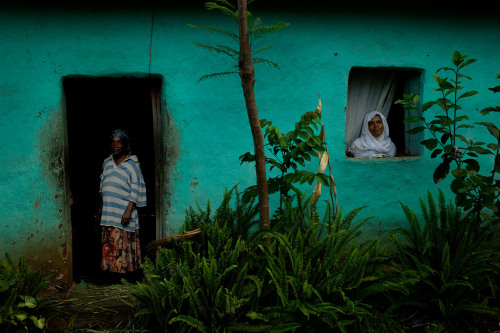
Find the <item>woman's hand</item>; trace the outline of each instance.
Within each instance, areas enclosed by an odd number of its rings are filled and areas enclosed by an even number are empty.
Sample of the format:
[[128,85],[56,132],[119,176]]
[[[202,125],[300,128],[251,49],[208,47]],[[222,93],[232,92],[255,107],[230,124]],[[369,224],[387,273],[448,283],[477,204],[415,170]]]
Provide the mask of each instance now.
[[121,222],[122,225],[127,226],[129,225],[131,218],[132,209],[134,204],[131,200],[128,205],[122,217]]
[[125,226],[128,226],[130,222],[131,216],[131,210],[130,212],[127,208],[124,213],[121,220],[121,224]]

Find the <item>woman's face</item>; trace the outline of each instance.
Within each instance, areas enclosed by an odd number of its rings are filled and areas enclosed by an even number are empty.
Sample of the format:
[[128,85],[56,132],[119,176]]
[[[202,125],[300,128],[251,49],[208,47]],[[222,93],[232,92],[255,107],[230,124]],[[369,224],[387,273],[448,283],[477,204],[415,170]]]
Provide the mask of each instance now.
[[368,128],[370,132],[374,137],[378,137],[379,136],[383,133],[384,129],[384,125],[382,120],[380,116],[378,115],[377,115],[371,119],[368,123]]
[[113,155],[118,156],[120,156],[125,152],[123,151],[124,147],[124,143],[120,137],[116,136],[113,136],[111,140],[111,147]]

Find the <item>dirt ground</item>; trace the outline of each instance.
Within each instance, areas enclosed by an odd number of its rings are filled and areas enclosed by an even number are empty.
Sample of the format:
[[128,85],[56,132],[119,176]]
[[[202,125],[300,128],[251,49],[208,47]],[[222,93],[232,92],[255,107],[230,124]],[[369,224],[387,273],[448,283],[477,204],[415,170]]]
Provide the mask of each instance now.
[[56,313],[55,317],[49,318],[46,333],[87,332],[148,332],[134,327],[133,317],[133,308],[134,300],[128,288],[125,284],[118,283],[118,284],[99,285],[88,283],[83,281],[76,283],[68,290],[61,289],[50,285],[42,296],[52,300],[48,307],[50,313]]

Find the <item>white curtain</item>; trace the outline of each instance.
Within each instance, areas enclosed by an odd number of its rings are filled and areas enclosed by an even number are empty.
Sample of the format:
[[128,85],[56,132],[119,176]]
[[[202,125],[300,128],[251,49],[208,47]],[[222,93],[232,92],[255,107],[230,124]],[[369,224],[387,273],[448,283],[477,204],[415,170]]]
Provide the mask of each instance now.
[[392,105],[397,85],[397,71],[368,68],[353,68],[349,77],[346,116],[346,151],[353,141],[360,136],[364,116],[371,111],[379,111],[387,118],[391,105]]

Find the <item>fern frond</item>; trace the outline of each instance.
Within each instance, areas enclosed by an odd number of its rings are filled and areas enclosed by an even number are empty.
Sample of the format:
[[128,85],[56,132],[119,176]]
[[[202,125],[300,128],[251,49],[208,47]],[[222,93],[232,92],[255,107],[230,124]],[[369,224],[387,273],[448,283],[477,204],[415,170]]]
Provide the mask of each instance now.
[[217,2],[207,2],[205,6],[207,10],[218,10],[224,14],[230,17],[237,22],[238,20],[238,10],[233,4],[228,1],[224,0],[214,0]]
[[272,48],[272,46],[267,46],[263,47],[257,50],[252,50],[252,55],[253,55],[257,54],[261,52]]
[[211,26],[199,26],[191,24],[186,24],[190,27],[196,29],[204,30],[229,37],[238,43],[239,39],[239,38],[238,34],[233,31],[223,29]]
[[271,67],[278,69],[280,69],[279,65],[276,63],[272,61],[265,59],[256,57],[252,59],[254,64],[265,64],[270,66]]
[[261,25],[262,22],[259,21],[254,23],[254,27],[253,28],[249,30],[249,38],[251,38],[254,40],[261,39],[266,37],[271,34],[281,30],[285,27],[289,26],[290,24],[289,23],[279,22],[274,25]]
[[213,46],[195,43],[195,45],[201,48],[203,48],[209,51],[214,52],[220,54],[224,54],[236,60],[239,60],[239,52],[238,52],[227,46],[221,45]]
[[237,74],[240,72],[221,72],[219,73],[215,73],[204,75],[197,81],[200,82],[205,80],[209,78],[212,78],[218,76],[233,74]]
[[171,324],[179,321],[184,323],[191,327],[195,328],[196,329],[201,332],[207,332],[206,328],[201,321],[191,316],[185,315],[179,315],[179,316],[172,318],[169,322],[169,324]]

